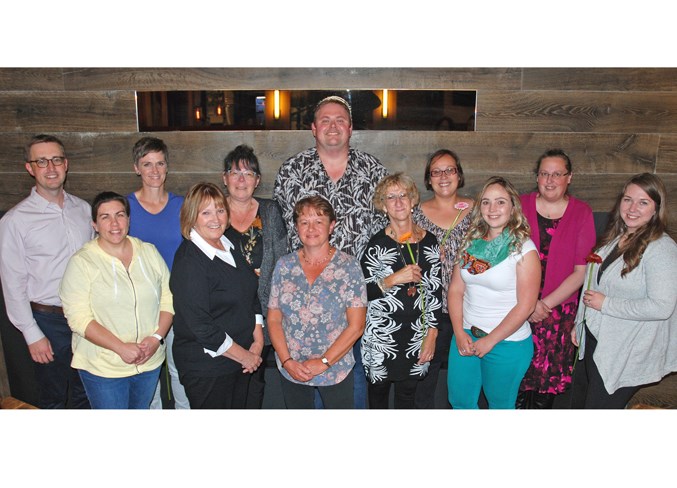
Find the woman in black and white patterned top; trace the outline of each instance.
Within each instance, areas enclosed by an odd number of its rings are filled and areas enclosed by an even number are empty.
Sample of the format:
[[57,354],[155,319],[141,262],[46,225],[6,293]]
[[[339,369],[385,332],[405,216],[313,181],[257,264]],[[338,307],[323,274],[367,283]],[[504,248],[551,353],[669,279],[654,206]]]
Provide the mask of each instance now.
[[414,182],[409,176],[399,173],[386,177],[375,187],[374,206],[388,215],[389,225],[371,238],[360,262],[366,279],[368,300],[367,323],[362,340],[362,358],[368,381],[369,408],[388,408],[391,385],[394,389],[395,408],[415,408],[414,397],[417,384],[427,373],[430,362],[436,354],[435,344],[442,311],[442,285],[440,277],[439,245],[435,236],[415,224],[412,219],[412,209],[418,203],[419,195]]

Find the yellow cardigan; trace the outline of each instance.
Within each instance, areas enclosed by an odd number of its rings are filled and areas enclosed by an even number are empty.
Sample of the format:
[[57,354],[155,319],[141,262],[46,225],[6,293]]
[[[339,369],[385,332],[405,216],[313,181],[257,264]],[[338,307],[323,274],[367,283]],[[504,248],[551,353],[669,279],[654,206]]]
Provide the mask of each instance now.
[[121,261],[102,250],[95,239],[88,242],[70,258],[58,291],[63,304],[64,313],[73,332],[73,354],[72,367],[85,370],[99,376],[111,378],[126,377],[152,370],[161,365],[165,357],[165,346],[161,345],[153,356],[143,365],[126,364],[115,352],[96,345],[85,338],[85,329],[93,319],[124,342],[140,342],[157,331],[160,311],[174,314],[172,296],[169,286],[169,270],[155,246],[128,235],[133,247],[133,258],[127,271]]

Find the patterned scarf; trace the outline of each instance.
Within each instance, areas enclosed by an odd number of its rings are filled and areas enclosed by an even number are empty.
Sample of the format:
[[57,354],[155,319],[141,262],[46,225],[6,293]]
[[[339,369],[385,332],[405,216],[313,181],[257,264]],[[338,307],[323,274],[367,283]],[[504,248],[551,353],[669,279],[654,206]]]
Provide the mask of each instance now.
[[508,257],[512,248],[513,241],[510,237],[507,228],[500,235],[491,241],[486,241],[483,239],[474,239],[463,254],[460,263],[462,269],[466,269],[471,275],[480,274],[497,265]]

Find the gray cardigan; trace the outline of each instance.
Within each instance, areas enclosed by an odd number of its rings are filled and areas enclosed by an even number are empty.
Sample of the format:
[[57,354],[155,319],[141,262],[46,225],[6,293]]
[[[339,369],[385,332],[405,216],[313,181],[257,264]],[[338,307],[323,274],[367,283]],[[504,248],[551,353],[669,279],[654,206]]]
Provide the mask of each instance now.
[[268,302],[270,290],[270,284],[273,272],[278,259],[282,256],[288,253],[287,246],[287,234],[286,227],[282,218],[281,210],[276,202],[269,199],[255,198],[259,205],[259,212],[262,220],[263,232],[263,257],[260,270],[258,294],[264,316],[267,315]]
[[[606,295],[600,311],[585,307],[581,299],[576,320],[577,337],[585,336],[582,332],[584,315],[589,330],[598,342],[593,358],[609,395],[622,387],[644,385],[658,381],[670,372],[677,371],[677,245],[671,237],[666,234],[648,245],[638,266],[622,279],[620,274],[624,264],[621,256],[608,266],[597,285],[598,264],[588,264],[584,286],[587,286],[589,267],[594,265],[591,289]],[[598,254],[604,259],[616,245],[618,239],[599,250]],[[579,351],[579,358],[583,358],[584,344]]]

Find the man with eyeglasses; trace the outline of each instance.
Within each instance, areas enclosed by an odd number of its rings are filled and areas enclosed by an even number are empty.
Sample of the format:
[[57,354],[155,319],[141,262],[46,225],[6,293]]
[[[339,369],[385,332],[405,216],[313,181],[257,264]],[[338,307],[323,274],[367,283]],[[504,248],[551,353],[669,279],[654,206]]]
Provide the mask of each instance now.
[[[387,225],[386,216],[375,211],[372,200],[376,185],[389,172],[376,158],[349,146],[352,129],[351,107],[342,97],[331,96],[323,99],[316,105],[311,130],[316,142],[315,146],[301,152],[285,161],[279,169],[275,182],[273,196],[280,206],[288,233],[289,248],[293,251],[300,248],[301,244],[294,222],[293,210],[297,201],[310,195],[320,195],[330,202],[336,214],[336,222],[330,243],[338,249],[354,256],[359,259],[372,236]],[[355,408],[366,408],[366,378],[363,372],[358,340],[353,350],[356,360],[355,373]]]
[[94,237],[90,205],[83,200],[67,193],[63,189],[68,169],[68,162],[62,142],[54,136],[41,134],[32,138],[25,148],[25,168],[36,181],[30,195],[8,211],[0,221],[0,275],[8,318],[23,335],[35,366],[35,374],[39,389],[38,408],[89,408],[89,403],[77,371],[70,366],[72,357],[71,332],[61,306],[58,288],[69,259],[85,243]]

